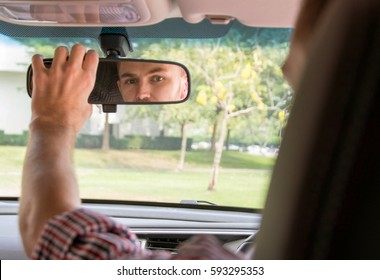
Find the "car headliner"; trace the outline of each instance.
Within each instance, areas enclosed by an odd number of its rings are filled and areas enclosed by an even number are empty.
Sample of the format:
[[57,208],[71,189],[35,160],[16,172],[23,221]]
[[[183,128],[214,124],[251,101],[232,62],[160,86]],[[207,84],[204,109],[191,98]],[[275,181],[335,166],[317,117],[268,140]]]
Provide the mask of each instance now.
[[[248,26],[259,27],[287,28],[293,27],[300,7],[301,0],[289,0],[285,1],[281,0],[236,0],[232,2],[228,0],[134,0],[133,5],[138,11],[140,17],[138,21],[124,22],[122,26],[139,26],[154,25],[167,19],[174,18],[182,18],[189,23],[195,24],[201,22],[208,17],[216,23],[220,23],[230,19],[237,19],[242,23]],[[98,22],[66,22],[57,23],[34,19],[36,20],[22,19],[15,15],[11,16],[12,12],[4,12],[0,14],[0,20],[18,24],[33,26],[78,26],[82,27],[87,26],[118,26],[117,20],[100,23]],[[82,6],[105,5],[111,3],[106,0],[100,0],[96,1],[92,0],[73,1],[65,2],[56,0],[52,0],[46,5],[51,6],[73,6],[77,5],[79,9],[84,7]],[[40,5],[44,6],[43,2],[37,0],[21,1],[6,1],[0,1],[5,8],[9,5],[23,9],[28,5]],[[112,1],[116,6],[126,1]]]
[[[190,1],[178,0],[174,1],[160,0],[134,0],[138,3],[145,3],[150,11],[150,16],[145,22],[129,23],[120,27],[110,26],[106,29],[113,30],[127,29],[128,35],[133,38],[213,38],[222,37],[226,34],[233,24],[240,24],[251,27],[292,28],[294,24],[301,0],[269,0],[265,1],[259,0],[235,0],[233,4],[228,0],[196,0]],[[96,26],[89,24],[77,24],[77,26],[64,26],[59,24],[49,23],[50,26],[43,26],[39,23],[27,22],[22,25],[6,22],[10,19],[2,18],[3,20],[0,19],[0,34],[13,37],[51,38],[60,37],[97,38],[102,31],[102,26]],[[237,19],[225,24],[213,24],[206,18],[214,15],[230,17]],[[92,0],[80,1],[83,4]],[[23,1],[26,3],[33,3],[34,1]],[[99,1],[99,3],[107,3],[107,1]],[[75,1],[70,2],[75,4]]]

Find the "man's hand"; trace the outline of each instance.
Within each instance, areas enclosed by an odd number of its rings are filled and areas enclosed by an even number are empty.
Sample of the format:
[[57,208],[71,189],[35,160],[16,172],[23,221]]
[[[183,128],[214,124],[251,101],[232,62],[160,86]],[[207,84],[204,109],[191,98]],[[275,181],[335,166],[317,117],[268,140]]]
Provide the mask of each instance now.
[[20,199],[19,220],[20,231],[27,255],[30,256],[45,224],[52,216],[81,207],[77,182],[72,161],[72,155],[77,133],[91,113],[91,106],[87,101],[95,83],[98,60],[98,55],[93,51],[86,52],[84,47],[76,44],[72,49],[70,56],[68,56],[68,50],[64,47],[57,48],[50,69],[46,68],[41,57],[37,55],[32,58],[33,76],[32,109],[32,118],[29,131],[29,137],[25,159],[22,180],[22,191]]
[[55,52],[54,58],[50,69],[46,68],[40,55],[35,55],[32,60],[33,78],[32,107],[32,126],[35,122],[40,123],[44,126],[50,126],[68,128],[78,132],[86,119],[90,116],[92,106],[86,101],[94,86],[98,61],[98,54],[94,51],[90,51],[86,53],[85,48],[81,45],[75,45],[72,49],[70,56],[66,47],[58,47]]
[[184,260],[188,259],[199,260],[233,260],[242,259],[242,257],[235,254],[224,248],[217,238],[212,236],[204,235],[199,235],[191,238],[187,241],[178,247],[178,254],[173,257],[173,259],[178,260]]

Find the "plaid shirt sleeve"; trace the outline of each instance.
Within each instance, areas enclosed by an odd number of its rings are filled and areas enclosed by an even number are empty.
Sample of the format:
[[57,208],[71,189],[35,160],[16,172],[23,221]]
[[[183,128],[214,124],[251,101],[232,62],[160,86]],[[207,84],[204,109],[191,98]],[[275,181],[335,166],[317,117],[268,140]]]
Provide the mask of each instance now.
[[166,259],[170,258],[170,253],[163,251],[151,251],[142,249],[136,236],[125,226],[116,222],[110,218],[102,214],[82,208],[76,210],[57,215],[51,218],[45,226],[35,247],[32,256],[33,259]]

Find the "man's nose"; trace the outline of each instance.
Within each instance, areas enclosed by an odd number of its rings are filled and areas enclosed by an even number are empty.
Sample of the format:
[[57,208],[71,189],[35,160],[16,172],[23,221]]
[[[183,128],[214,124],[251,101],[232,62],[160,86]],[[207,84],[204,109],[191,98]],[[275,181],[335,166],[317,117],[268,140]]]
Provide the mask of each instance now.
[[136,96],[136,101],[149,101],[151,96],[150,87],[147,82],[140,82],[138,86]]

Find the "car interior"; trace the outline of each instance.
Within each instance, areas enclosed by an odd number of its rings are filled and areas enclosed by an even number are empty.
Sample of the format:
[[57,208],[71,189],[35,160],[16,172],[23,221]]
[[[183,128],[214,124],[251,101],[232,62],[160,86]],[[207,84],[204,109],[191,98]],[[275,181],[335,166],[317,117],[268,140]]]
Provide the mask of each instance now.
[[[170,250],[174,254],[178,245],[193,235],[204,234],[215,235],[229,249],[237,253],[247,254],[249,259],[380,259],[380,225],[377,219],[380,214],[380,208],[378,202],[380,181],[378,156],[380,139],[378,108],[380,104],[380,2],[375,0],[337,0],[332,3],[319,24],[299,87],[295,90],[290,112],[277,157],[270,175],[267,195],[262,209],[249,207],[213,205],[209,200],[184,200],[180,203],[153,201],[148,203],[132,200],[83,199],[84,206],[105,214],[128,226],[138,235],[142,247],[152,250],[161,249]],[[100,1],[105,10],[114,8],[115,16],[87,22],[72,20],[53,23],[48,17],[39,21],[40,16],[56,14],[46,12],[50,7],[37,7],[38,15],[33,17],[25,3],[32,5],[34,1],[0,1],[0,33],[8,37],[43,36],[72,36],[79,33],[78,37],[97,37],[105,27],[114,28],[125,27],[131,40],[138,36],[169,38],[185,38],[194,32],[197,37],[221,36],[233,21],[254,28],[293,28],[302,0],[243,1],[211,0],[194,0],[158,1],[150,0],[120,1],[120,3],[134,3],[127,22],[108,1]],[[0,259],[26,259],[18,229],[18,201],[14,195],[0,195]],[[68,14],[73,7],[84,8],[71,2],[64,9]],[[116,108],[103,106],[103,112],[112,112]],[[188,73],[193,80],[192,68]],[[30,98],[25,91],[25,100]],[[88,1],[89,5],[94,5],[93,1]],[[173,28],[173,23],[177,24],[178,28]],[[178,17],[184,24],[177,22]]]

